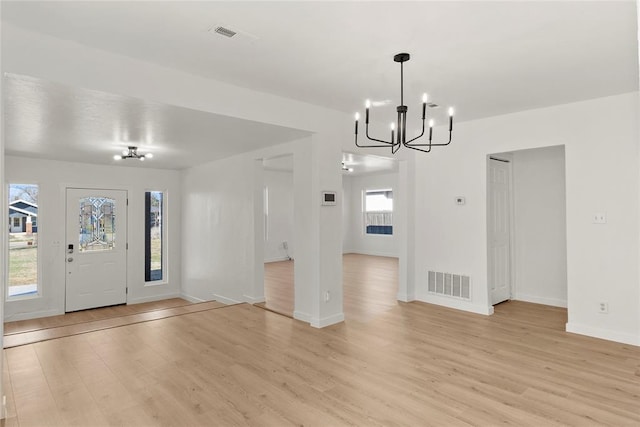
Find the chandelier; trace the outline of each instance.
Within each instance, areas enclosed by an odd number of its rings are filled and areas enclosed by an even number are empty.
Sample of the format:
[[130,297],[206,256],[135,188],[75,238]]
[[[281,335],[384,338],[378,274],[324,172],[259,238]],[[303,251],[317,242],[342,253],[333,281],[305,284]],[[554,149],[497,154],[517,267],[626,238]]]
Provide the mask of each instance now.
[[121,155],[117,154],[112,157],[116,160],[131,159],[137,159],[143,162],[147,158],[149,159],[153,157],[153,153],[141,154],[138,153],[138,148],[134,146],[129,146],[127,150],[123,150]]
[[432,147],[437,146],[445,146],[451,144],[453,124],[453,108],[449,108],[449,138],[447,143],[432,143],[434,121],[429,119],[429,139],[428,143],[418,143],[414,142],[423,136],[425,132],[426,109],[427,103],[427,93],[423,94],[422,101],[422,132],[417,136],[407,141],[406,138],[406,117],[408,109],[404,104],[403,87],[403,63],[410,59],[409,53],[399,53],[394,56],[394,61],[400,63],[401,71],[401,77],[400,86],[401,92],[400,105],[396,107],[397,115],[397,123],[391,123],[391,137],[390,141],[373,138],[369,136],[369,111],[371,103],[368,99],[366,102],[365,125],[367,139],[379,143],[374,145],[362,145],[358,144],[358,130],[359,112],[355,116],[355,144],[357,147],[378,148],[391,148],[392,154],[396,153],[401,146],[404,146],[411,149],[424,152],[430,152]]

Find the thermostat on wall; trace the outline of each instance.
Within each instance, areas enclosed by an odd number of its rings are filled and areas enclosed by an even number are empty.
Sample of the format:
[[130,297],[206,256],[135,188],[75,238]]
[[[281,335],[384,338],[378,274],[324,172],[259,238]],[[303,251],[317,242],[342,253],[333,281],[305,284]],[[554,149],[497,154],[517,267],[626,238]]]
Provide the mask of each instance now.
[[336,205],[336,200],[337,200],[336,196],[336,192],[332,191],[323,191],[322,194],[322,199],[321,204],[324,205]]

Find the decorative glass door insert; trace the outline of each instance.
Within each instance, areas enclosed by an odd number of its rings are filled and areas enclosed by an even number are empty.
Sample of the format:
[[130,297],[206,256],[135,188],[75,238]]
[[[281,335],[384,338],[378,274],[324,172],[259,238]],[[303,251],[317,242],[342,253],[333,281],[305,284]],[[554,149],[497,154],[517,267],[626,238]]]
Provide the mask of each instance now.
[[79,218],[79,252],[96,251],[106,251],[111,250],[115,247],[116,241],[116,216],[115,212],[116,206],[116,200],[106,197],[84,197],[79,200],[80,213]]

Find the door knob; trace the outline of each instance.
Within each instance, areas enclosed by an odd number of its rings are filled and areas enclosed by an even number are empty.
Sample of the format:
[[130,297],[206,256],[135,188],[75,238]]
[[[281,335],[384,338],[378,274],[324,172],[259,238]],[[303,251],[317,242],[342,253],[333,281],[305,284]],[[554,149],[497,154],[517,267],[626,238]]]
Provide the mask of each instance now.
[[70,256],[67,260],[68,262],[72,262],[73,260],[72,256],[71,258]]

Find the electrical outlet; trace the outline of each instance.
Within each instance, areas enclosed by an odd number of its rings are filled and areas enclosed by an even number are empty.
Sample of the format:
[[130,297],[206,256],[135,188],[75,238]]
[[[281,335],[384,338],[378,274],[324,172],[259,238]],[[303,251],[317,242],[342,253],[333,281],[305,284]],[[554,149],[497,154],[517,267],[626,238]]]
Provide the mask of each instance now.
[[595,224],[605,224],[607,223],[606,214],[604,213],[595,213],[594,215],[593,213],[593,218],[592,222]]
[[606,302],[600,302],[599,305],[599,313],[603,314],[607,314],[609,310],[608,309],[608,303]]

